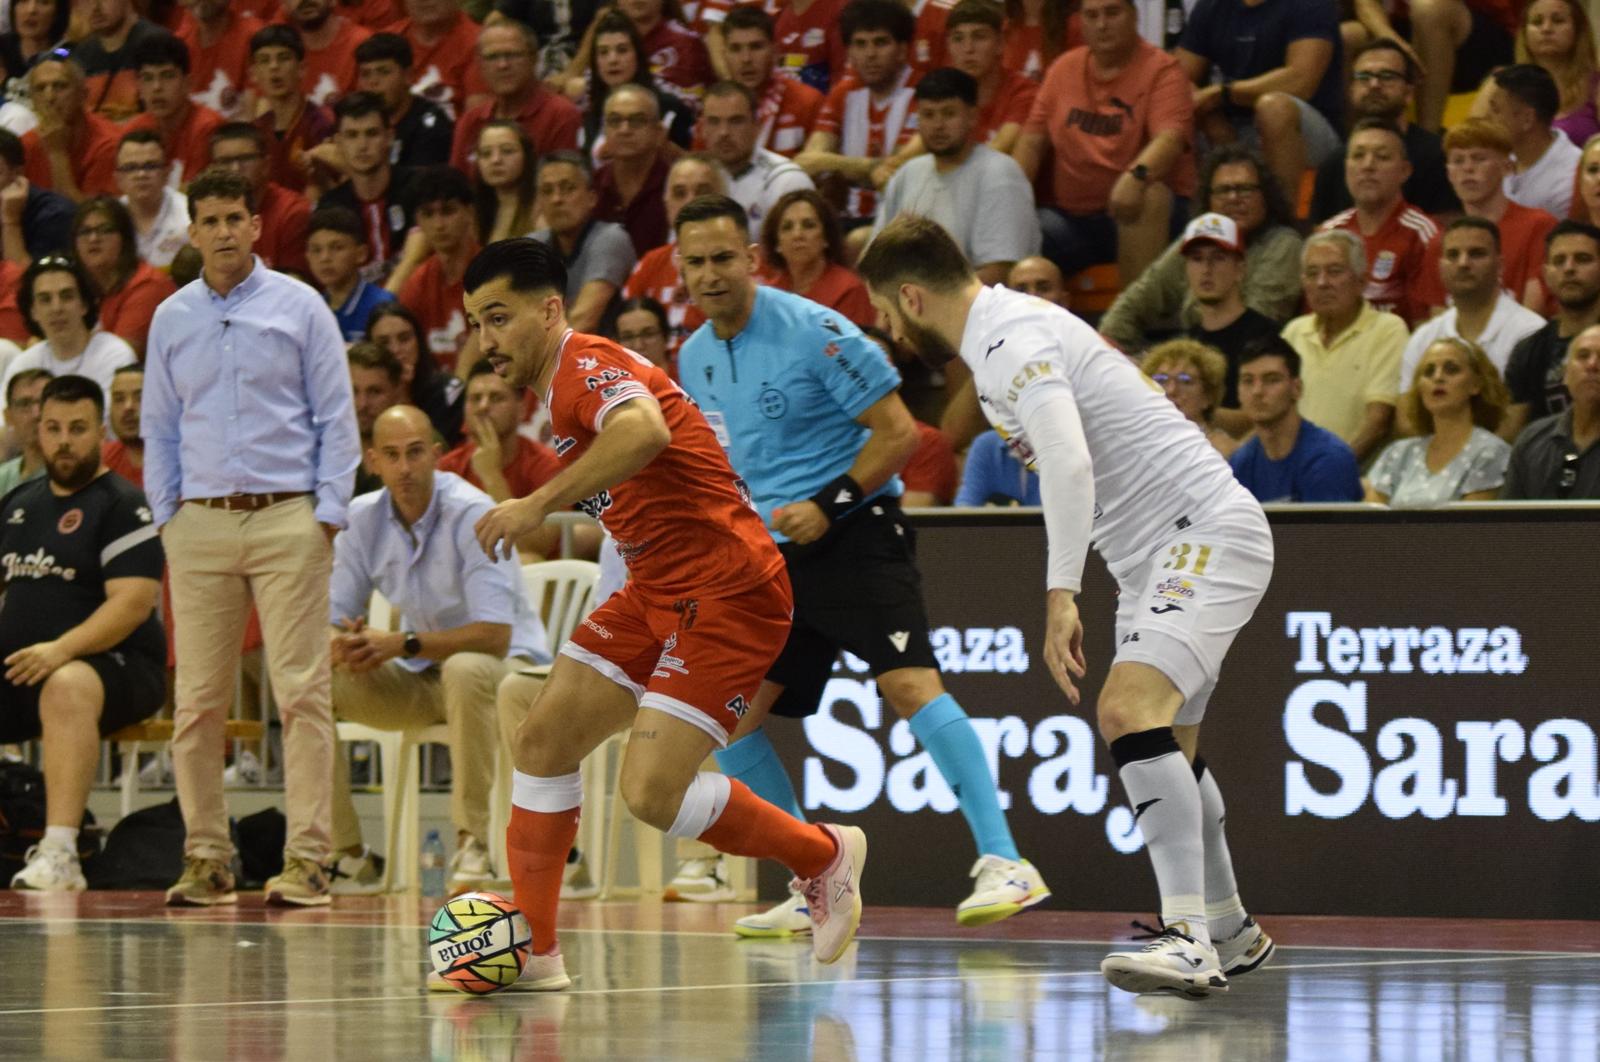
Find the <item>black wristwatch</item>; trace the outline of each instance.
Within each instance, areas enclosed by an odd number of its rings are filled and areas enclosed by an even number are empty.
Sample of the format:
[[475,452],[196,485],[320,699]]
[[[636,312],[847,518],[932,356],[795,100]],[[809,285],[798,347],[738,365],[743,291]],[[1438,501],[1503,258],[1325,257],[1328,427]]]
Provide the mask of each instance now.
[[422,645],[419,635],[414,631],[404,631],[403,654],[406,658],[412,658],[418,656],[422,650]]
[[1148,167],[1144,164],[1140,163],[1133,166],[1128,173],[1143,183],[1148,183],[1150,179]]

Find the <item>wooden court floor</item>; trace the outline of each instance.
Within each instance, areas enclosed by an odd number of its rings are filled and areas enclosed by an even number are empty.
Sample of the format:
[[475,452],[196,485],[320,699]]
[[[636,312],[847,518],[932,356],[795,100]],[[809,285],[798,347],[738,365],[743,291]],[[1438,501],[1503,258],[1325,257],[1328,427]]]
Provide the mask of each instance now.
[[833,968],[813,965],[807,943],[739,942],[726,928],[748,905],[567,904],[562,945],[577,985],[569,993],[476,998],[425,992],[423,928],[432,906],[412,897],[341,899],[331,911],[269,912],[250,894],[232,911],[168,911],[155,893],[104,893],[51,897],[0,892],[0,1058],[239,1060],[402,1059],[449,1060],[744,1059],[927,1062],[946,1059],[1313,1060],[1600,1060],[1600,924],[1264,917],[1281,947],[1271,965],[1234,981],[1228,994],[1202,1002],[1124,995],[1102,982],[1097,964],[1111,945],[1128,946],[1130,915],[1033,912],[978,932],[958,929],[950,911],[868,907],[859,944]]

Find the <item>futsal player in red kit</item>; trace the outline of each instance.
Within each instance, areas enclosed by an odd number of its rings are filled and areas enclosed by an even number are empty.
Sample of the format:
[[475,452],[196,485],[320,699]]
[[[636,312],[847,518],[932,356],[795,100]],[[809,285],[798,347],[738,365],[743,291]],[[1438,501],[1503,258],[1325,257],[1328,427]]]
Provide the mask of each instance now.
[[[829,963],[840,958],[859,924],[866,837],[855,827],[807,825],[759,798],[738,781],[699,769],[710,751],[725,745],[788,636],[793,601],[783,561],[704,416],[662,370],[610,340],[571,331],[565,318],[566,269],[557,251],[524,237],[497,242],[479,252],[464,276],[465,308],[481,353],[515,386],[534,386],[546,402],[562,471],[529,496],[501,503],[480,519],[476,533],[486,552],[505,551],[552,512],[576,506],[605,524],[630,570],[630,582],[593,612],[565,643],[544,686],[526,710],[513,740],[514,778],[507,853],[517,902],[529,921],[535,952],[516,987],[555,991],[570,986],[554,931],[562,873],[578,828],[581,760],[613,732],[631,729],[621,772],[620,794],[635,817],[674,836],[696,838],[729,855],[774,858],[790,868],[809,900],[815,957]],[[527,698],[533,680],[513,675],[501,688],[501,700]]]

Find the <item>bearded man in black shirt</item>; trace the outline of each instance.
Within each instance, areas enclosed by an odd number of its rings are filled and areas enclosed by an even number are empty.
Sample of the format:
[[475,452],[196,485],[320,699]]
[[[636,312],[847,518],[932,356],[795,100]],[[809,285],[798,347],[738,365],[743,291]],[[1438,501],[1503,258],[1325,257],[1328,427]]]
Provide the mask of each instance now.
[[6,585],[0,608],[0,656],[6,671],[0,686],[0,743],[42,738],[46,799],[46,833],[11,882],[12,888],[76,892],[86,886],[76,853],[78,832],[98,759],[101,736],[152,715],[164,701],[165,638],[155,612],[165,557],[143,493],[120,477],[108,474],[100,459],[104,433],[104,396],[98,384],[84,376],[69,375],[53,378],[43,391],[38,432],[48,476],[22,484],[0,499],[0,570]]

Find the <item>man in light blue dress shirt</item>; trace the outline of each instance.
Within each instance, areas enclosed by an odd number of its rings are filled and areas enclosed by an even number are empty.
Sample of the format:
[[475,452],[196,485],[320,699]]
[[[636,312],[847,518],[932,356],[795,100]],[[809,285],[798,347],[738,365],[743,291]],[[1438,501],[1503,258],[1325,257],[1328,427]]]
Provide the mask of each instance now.
[[332,313],[314,288],[265,267],[251,251],[262,230],[250,184],[237,174],[212,167],[189,186],[190,238],[202,255],[203,274],[163,302],[154,315],[149,335],[141,424],[145,447],[145,490],[169,560],[176,663],[176,723],[172,752],[186,831],[184,872],[166,896],[170,906],[206,906],[236,902],[223,780],[224,724],[234,697],[241,643],[253,603],[260,618],[271,685],[282,718],[287,829],[284,872],[266,883],[267,904],[313,907],[331,902],[324,865],[330,854],[330,797],[334,743],[330,698],[331,668],[326,627],[333,534],[344,525],[360,454],[344,341]]
[[[513,558],[490,559],[476,542],[475,523],[496,504],[488,495],[450,472],[435,471],[440,451],[427,415],[415,407],[397,404],[376,417],[367,461],[385,487],[352,500],[347,528],[336,537],[329,615],[332,624],[333,700],[337,716],[387,730],[445,723],[449,726],[452,769],[452,819],[458,833],[449,891],[480,887],[494,878],[489,855],[490,796],[501,739],[496,717],[496,691],[502,677],[521,667],[552,660],[544,630],[525,593],[519,563]],[[347,764],[336,756],[333,842],[342,855],[335,874],[335,890],[359,892],[379,875],[361,843],[360,827],[350,800]],[[400,631],[368,629],[364,619],[375,590],[403,617]]]

